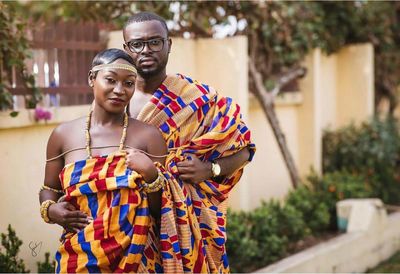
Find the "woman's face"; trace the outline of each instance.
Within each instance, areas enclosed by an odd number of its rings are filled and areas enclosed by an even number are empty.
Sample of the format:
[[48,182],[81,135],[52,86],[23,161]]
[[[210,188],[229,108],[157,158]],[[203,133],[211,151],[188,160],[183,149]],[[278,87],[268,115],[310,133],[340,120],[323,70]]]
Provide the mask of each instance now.
[[[107,111],[113,113],[117,113],[124,112],[125,108],[133,95],[135,88],[136,75],[134,72],[124,69],[106,68],[108,69],[102,69],[98,71],[96,77],[93,76],[89,77],[89,82],[92,87],[93,85],[93,90],[96,103],[101,106]],[[111,64],[125,64],[132,65],[124,59],[117,59]]]

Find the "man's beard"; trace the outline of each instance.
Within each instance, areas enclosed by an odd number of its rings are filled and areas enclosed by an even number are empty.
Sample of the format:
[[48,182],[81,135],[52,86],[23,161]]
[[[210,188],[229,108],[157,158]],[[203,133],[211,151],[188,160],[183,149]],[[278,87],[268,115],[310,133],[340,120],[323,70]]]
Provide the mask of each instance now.
[[153,77],[157,75],[165,69],[168,61],[168,59],[163,63],[161,64],[154,69],[148,70],[142,70],[139,65],[137,68],[138,74],[144,79],[152,78]]
[[145,79],[154,77],[155,76],[160,73],[163,69],[164,68],[158,67],[156,69],[152,70],[144,70],[143,72],[143,70],[139,68],[137,69],[138,73],[141,77]]

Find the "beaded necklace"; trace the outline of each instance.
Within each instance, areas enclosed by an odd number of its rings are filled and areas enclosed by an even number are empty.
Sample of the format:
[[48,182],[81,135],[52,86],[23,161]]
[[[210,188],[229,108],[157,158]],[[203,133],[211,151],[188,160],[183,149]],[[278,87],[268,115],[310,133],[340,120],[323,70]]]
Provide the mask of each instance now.
[[[50,162],[54,160],[58,159],[71,152],[81,150],[86,150],[88,155],[88,158],[92,158],[91,154],[91,150],[94,149],[100,149],[105,148],[118,147],[120,151],[123,150],[124,147],[137,150],[151,157],[158,158],[163,158],[168,156],[168,154],[162,155],[157,155],[151,154],[145,151],[126,145],[124,145],[126,137],[126,130],[128,126],[128,116],[125,112],[124,121],[124,127],[123,132],[119,146],[113,145],[109,145],[92,147],[90,146],[91,142],[90,133],[89,133],[91,117],[93,111],[91,110],[87,117],[86,124],[85,134],[86,136],[86,145],[85,147],[81,147],[70,149],[54,157],[47,159],[46,162]],[[174,151],[177,149],[175,148],[172,148],[168,149],[169,152]]]
[[[91,146],[90,128],[91,118],[93,111],[92,109],[88,114],[87,116],[85,132],[86,140],[86,146],[85,146],[88,156],[89,160],[90,159],[92,158],[91,151]],[[128,125],[128,121],[129,121],[127,113],[124,113],[124,121],[122,134],[121,139],[119,145],[119,151],[122,151],[124,147],[125,139],[126,141],[126,133]]]

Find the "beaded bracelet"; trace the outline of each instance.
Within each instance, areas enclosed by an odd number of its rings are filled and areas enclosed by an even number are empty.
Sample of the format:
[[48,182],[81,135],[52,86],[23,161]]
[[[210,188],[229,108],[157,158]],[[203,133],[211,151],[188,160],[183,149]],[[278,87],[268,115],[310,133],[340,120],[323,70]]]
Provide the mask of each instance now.
[[45,185],[42,185],[39,192],[41,192],[43,190],[49,190],[56,193],[61,194],[65,193],[64,192],[63,190],[56,189],[49,187]]
[[43,220],[47,223],[53,224],[55,222],[51,222],[48,216],[48,210],[50,206],[51,205],[56,203],[55,201],[51,200],[47,200],[43,202],[42,201],[40,208],[40,213]]
[[143,184],[143,188],[146,193],[150,193],[159,191],[164,185],[165,178],[162,172],[159,169],[158,174],[158,176],[153,182],[149,183],[145,183]]

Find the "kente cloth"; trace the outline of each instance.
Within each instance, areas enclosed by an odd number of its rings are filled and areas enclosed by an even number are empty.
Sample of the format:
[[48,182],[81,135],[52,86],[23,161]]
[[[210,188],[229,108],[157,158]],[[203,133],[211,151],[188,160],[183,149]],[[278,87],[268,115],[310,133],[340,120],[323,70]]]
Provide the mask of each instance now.
[[[147,194],[142,190],[144,181],[142,176],[126,167],[125,152],[121,151],[104,156],[95,157],[67,164],[60,173],[60,180],[66,195],[65,200],[71,203],[77,209],[91,216],[94,220],[82,230],[77,233],[64,233],[61,239],[61,245],[56,254],[56,273],[80,273],[84,272],[97,273],[122,273],[133,272],[146,273],[163,272],[160,248],[160,239],[155,220],[151,217],[148,202]],[[157,163],[157,167],[162,170],[162,166]]]
[[137,119],[158,127],[167,143],[169,154],[167,158],[165,175],[169,180],[162,194],[162,207],[160,239],[162,248],[161,257],[164,271],[169,273],[174,272],[217,273],[229,272],[229,265],[225,247],[226,237],[226,199],[229,193],[240,178],[243,170],[242,168],[218,182],[214,180],[207,180],[193,185],[182,182],[179,178],[176,163],[185,159],[187,153],[193,153],[202,160],[209,161],[235,153],[248,146],[250,152],[250,162],[255,152],[255,146],[250,139],[250,132],[242,119],[240,108],[231,98],[221,96],[211,87],[193,80],[188,77],[179,74],[175,76],[168,76],[155,92],[150,100],[139,113]]

